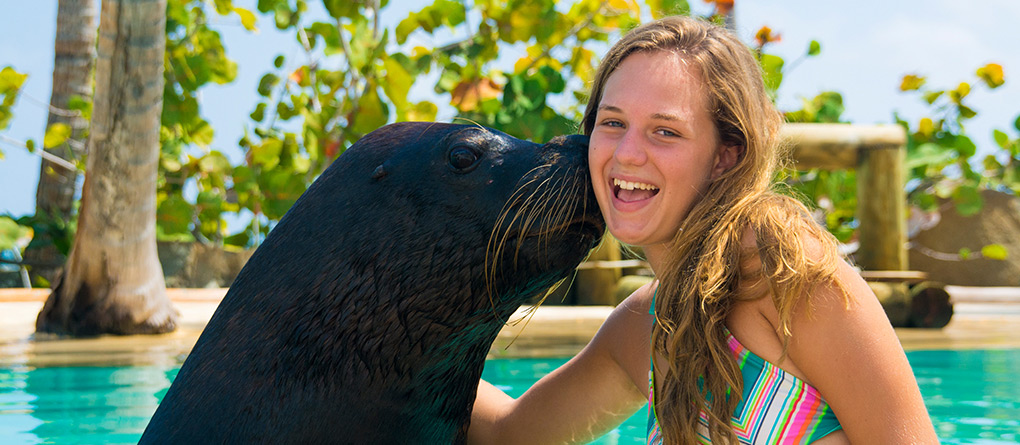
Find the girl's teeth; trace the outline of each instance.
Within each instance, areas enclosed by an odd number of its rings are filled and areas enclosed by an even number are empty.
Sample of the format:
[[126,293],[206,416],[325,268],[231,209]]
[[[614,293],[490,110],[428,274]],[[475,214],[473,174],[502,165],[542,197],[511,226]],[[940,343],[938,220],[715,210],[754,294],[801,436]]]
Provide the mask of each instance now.
[[650,184],[635,182],[627,181],[619,179],[614,178],[614,185],[618,186],[622,189],[627,190],[633,190],[637,189],[644,190],[657,190],[658,188]]

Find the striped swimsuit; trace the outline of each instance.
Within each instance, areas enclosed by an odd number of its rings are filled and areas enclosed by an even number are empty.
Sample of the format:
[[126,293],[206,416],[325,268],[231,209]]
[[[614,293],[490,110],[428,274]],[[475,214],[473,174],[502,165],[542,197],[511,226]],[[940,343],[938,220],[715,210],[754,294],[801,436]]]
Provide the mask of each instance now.
[[[791,374],[768,362],[748,350],[727,330],[728,344],[736,358],[743,377],[742,397],[733,414],[732,425],[740,444],[807,444],[842,428],[834,413],[816,389]],[[651,445],[663,443],[654,409],[654,375],[649,370],[649,413],[647,443]],[[699,437],[702,443],[710,443],[706,415],[702,411],[698,429]]]

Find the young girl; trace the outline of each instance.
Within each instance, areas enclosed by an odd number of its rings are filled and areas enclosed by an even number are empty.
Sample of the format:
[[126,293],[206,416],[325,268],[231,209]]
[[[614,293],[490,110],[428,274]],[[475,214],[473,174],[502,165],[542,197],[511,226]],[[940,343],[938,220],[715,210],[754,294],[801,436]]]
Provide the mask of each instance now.
[[648,443],[938,443],[906,357],[878,301],[860,276],[839,257],[835,240],[812,220],[803,204],[772,191],[772,179],[780,161],[776,140],[781,119],[766,93],[755,58],[739,40],[722,28],[689,18],[673,17],[646,24],[630,32],[611,49],[599,68],[582,125],[590,137],[589,160],[595,193],[609,230],[619,241],[642,248],[658,280],[640,289],[621,303],[582,352],[514,400],[483,380],[480,385],[468,437],[475,443],[582,443],[602,435],[650,400]]

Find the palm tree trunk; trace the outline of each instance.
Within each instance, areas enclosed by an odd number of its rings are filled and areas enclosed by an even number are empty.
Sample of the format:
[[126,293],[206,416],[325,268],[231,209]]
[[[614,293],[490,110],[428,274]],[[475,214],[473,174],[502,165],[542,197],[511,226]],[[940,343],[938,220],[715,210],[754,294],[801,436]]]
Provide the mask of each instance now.
[[[75,96],[90,100],[92,95],[92,77],[96,51],[96,10],[94,0],[59,0],[58,5],[51,97],[50,101],[51,111],[48,115],[47,128],[56,123],[68,124],[72,130],[69,140],[59,146],[46,149],[48,153],[73,162],[83,158],[88,122],[82,115],[69,115],[58,110],[68,110],[71,98]],[[36,216],[69,221],[73,218],[73,204],[78,172],[69,170],[44,159],[41,164],[36,197]],[[63,253],[54,245],[53,234],[39,230],[25,253],[25,263],[33,265],[31,273],[52,281],[65,259]]]
[[166,0],[102,0],[93,116],[88,145],[89,152],[77,232],[64,275],[48,299],[37,321],[37,331],[78,335],[156,333],[168,332],[176,327],[177,314],[167,299],[163,275],[156,253],[155,225],[157,164],[159,157],[159,134],[163,87],[162,73],[165,44]]

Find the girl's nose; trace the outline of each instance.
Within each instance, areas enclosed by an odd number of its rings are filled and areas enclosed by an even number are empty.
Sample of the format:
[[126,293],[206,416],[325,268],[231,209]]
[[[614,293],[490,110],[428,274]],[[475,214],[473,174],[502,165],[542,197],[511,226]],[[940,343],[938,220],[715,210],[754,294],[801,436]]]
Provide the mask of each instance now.
[[640,136],[637,131],[629,130],[619,139],[614,153],[614,157],[618,163],[628,165],[640,165],[644,164],[647,158]]

